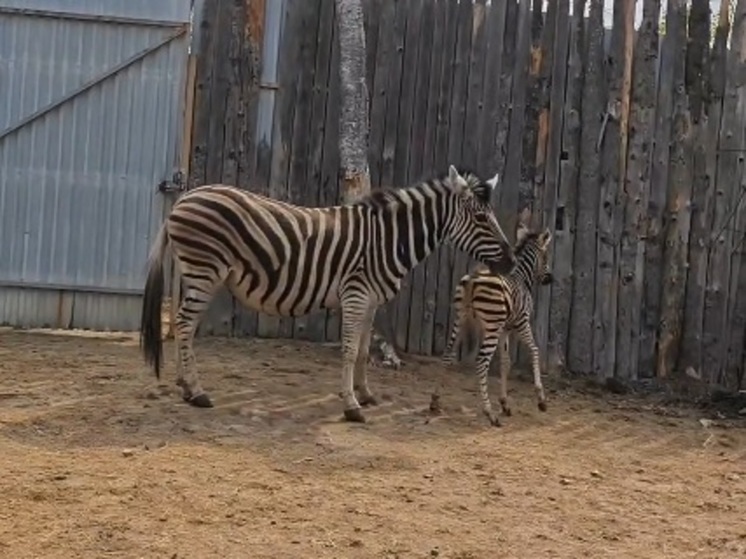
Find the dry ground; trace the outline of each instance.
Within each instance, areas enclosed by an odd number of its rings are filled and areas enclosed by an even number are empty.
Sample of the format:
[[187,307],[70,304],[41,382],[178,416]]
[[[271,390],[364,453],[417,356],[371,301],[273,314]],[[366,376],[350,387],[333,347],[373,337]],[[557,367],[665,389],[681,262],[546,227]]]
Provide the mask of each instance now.
[[[473,376],[443,369],[436,360],[409,358],[405,371],[372,370],[372,387],[385,398],[382,406],[368,412],[368,425],[341,423],[341,404],[336,396],[340,358],[337,348],[276,341],[200,340],[197,349],[205,384],[217,407],[200,411],[183,404],[173,389],[174,372],[170,343],[165,378],[159,387],[142,364],[134,337],[53,335],[0,330],[0,554],[3,558],[434,558],[733,558],[746,556],[746,429],[702,425],[696,412],[656,415],[617,397],[582,394],[550,377],[550,408],[546,415],[536,411],[530,384],[516,376],[511,388],[514,413],[501,429],[492,429],[478,413]],[[444,383],[444,415],[431,420],[426,410],[432,388]]]

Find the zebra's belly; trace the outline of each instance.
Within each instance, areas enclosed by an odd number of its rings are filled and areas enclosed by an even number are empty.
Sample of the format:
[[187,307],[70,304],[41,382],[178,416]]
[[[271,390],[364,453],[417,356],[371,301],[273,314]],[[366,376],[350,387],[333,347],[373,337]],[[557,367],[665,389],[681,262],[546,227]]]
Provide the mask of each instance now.
[[227,286],[236,299],[246,308],[272,316],[302,316],[320,310],[339,307],[338,289],[332,285],[327,293],[294,291],[287,293],[282,289],[273,289],[260,286],[250,291],[243,286],[227,282]]

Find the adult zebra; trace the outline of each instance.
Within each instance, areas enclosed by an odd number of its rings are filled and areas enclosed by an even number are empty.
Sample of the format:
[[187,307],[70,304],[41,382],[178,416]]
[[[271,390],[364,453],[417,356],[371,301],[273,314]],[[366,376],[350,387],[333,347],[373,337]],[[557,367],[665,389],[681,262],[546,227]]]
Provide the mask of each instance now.
[[357,203],[324,208],[300,207],[223,184],[207,185],[191,190],[177,201],[155,239],[148,261],[148,271],[142,307],[140,343],[146,362],[152,364],[159,379],[162,360],[161,305],[163,294],[163,257],[168,244],[181,271],[184,295],[175,323],[178,350],[177,381],[185,400],[196,407],[212,407],[211,401],[200,385],[193,348],[193,339],[197,324],[218,286],[224,284],[245,307],[277,316],[301,316],[316,310],[341,306],[343,359],[341,397],[344,402],[344,417],[349,421],[365,422],[360,406],[377,403],[368,386],[366,371],[371,326],[377,307],[395,296],[405,275],[437,247],[447,241],[497,271],[506,272],[515,263],[513,252],[491,208],[490,194],[497,184],[497,176],[486,182],[471,172],[460,172],[451,165],[447,176],[402,189],[377,190]]

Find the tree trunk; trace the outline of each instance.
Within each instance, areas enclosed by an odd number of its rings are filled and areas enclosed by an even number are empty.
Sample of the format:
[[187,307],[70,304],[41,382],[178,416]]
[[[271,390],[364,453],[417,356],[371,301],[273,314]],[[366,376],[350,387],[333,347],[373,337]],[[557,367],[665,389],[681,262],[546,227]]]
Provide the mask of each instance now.
[[[341,113],[339,125],[340,177],[342,181],[342,192],[346,203],[352,202],[371,191],[370,173],[367,155],[369,127],[368,116],[368,92],[366,84],[366,55],[364,17],[361,0],[336,0],[337,21],[340,50]],[[371,349],[377,348],[382,357],[382,366],[400,368],[401,362],[393,346],[393,332],[386,307],[382,306],[377,313],[373,331]]]

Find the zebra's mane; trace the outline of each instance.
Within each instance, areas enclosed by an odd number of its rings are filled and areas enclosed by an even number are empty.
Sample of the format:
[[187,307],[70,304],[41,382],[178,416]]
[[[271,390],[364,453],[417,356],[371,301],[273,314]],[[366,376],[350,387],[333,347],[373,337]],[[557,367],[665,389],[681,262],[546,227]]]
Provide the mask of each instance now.
[[[370,193],[351,204],[376,210],[380,210],[392,207],[401,202],[401,197],[400,193],[407,191],[420,190],[430,187],[439,186],[445,189],[452,188],[447,180],[449,174],[445,173],[436,178],[420,182],[416,184],[403,187],[388,187],[372,189]],[[457,168],[458,172],[471,188],[483,182],[474,172],[467,168]]]
[[[530,232],[523,236],[523,237],[520,241],[516,243],[515,248],[516,253],[522,252],[529,243],[529,241],[536,241],[541,233],[538,232]],[[515,255],[518,256],[518,254]]]

